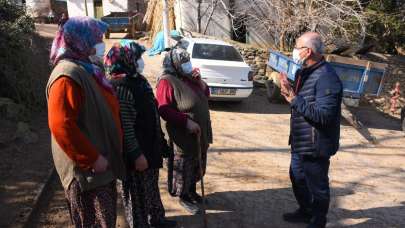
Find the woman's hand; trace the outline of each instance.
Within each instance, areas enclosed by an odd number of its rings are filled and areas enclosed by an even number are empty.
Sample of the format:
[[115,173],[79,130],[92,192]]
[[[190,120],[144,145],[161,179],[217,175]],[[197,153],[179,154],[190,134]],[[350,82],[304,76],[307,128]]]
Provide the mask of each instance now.
[[108,167],[108,162],[103,155],[99,155],[97,159],[92,166],[92,172],[95,173],[102,173],[106,171]]
[[198,68],[194,68],[196,69],[193,69],[192,76],[193,80],[198,84],[199,84],[200,88],[204,91],[206,90],[207,84],[202,80],[201,79],[201,74],[199,69]]
[[192,72],[192,78],[197,81],[200,81],[201,79],[201,74],[199,69],[198,68],[194,68]]
[[188,131],[192,134],[200,135],[201,134],[201,130],[199,125],[192,120],[191,119],[187,119],[187,126],[186,126]]
[[147,170],[149,166],[148,167],[148,162],[143,154],[141,154],[135,161],[135,170],[141,172]]

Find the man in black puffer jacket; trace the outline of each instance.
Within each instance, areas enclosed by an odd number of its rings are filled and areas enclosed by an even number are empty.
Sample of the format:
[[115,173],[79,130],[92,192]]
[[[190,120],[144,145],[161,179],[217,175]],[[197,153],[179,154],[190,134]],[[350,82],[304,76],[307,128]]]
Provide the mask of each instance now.
[[284,220],[291,222],[304,222],[309,223],[308,228],[321,228],[326,226],[330,197],[329,179],[328,175],[330,159],[337,151],[339,147],[342,93],[342,84],[338,76],[330,64],[325,61],[322,54],[324,46],[319,33],[309,32],[303,35],[297,40],[293,55],[294,61],[302,66],[301,70],[297,71],[293,88],[287,83],[283,74],[281,78],[283,95],[291,105],[291,118],[290,141],[292,153],[290,171],[290,176],[294,193],[300,208],[292,213],[284,214]]

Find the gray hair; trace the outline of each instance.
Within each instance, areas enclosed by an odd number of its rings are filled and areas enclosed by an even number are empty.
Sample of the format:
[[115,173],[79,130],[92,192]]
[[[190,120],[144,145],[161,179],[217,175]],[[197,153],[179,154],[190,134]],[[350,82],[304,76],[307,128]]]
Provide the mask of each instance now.
[[303,39],[304,37],[303,42],[306,47],[311,48],[314,52],[319,54],[323,54],[325,50],[325,46],[320,35],[319,34],[310,32],[311,33],[308,33],[304,34]]

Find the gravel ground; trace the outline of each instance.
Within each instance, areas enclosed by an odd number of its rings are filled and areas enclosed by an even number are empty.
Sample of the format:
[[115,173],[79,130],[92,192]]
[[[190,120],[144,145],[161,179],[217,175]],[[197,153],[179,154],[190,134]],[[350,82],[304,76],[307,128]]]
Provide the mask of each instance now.
[[[206,192],[208,203],[208,227],[228,228],[305,227],[304,225],[293,225],[282,222],[281,214],[295,209],[296,205],[292,192],[288,174],[290,156],[287,142],[289,130],[289,107],[284,104],[268,104],[264,91],[258,88],[251,97],[240,104],[228,103],[211,103],[211,111],[214,134],[214,142],[209,151],[207,174],[205,178]],[[405,138],[399,127],[399,121],[387,118],[370,107],[365,107],[356,112],[379,142],[375,145],[369,144],[359,132],[344,123],[342,125],[341,148],[337,155],[331,159],[330,178],[332,189],[332,200],[330,208],[328,227],[405,227],[405,188],[403,184],[405,180]],[[42,213],[32,226],[41,227],[66,227],[69,223],[69,216],[64,203],[63,191],[56,178],[49,194],[49,202],[42,206]],[[203,221],[201,216],[191,216],[179,206],[177,199],[170,197],[166,190],[166,172],[162,169],[160,183],[162,197],[168,217],[177,220],[180,227],[202,228]],[[146,68],[145,73],[153,85],[159,72],[160,56],[150,58],[145,56]],[[46,166],[27,165],[31,173],[37,173]],[[19,191],[25,188],[6,181],[7,190],[15,189]],[[2,203],[0,209],[3,218],[11,204]],[[50,159],[47,143],[43,143],[43,157]],[[125,226],[120,212],[118,227]],[[30,176],[23,183],[35,182],[34,178]],[[24,199],[26,193],[21,191],[20,198]],[[26,199],[16,204],[30,203]],[[108,46],[115,40],[107,40]],[[46,122],[41,126],[46,129]]]

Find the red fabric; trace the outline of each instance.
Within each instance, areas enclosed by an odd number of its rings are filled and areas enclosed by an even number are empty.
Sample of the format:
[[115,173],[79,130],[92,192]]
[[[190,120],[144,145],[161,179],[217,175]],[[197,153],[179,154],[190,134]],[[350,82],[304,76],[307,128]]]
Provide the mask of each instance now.
[[[174,91],[172,86],[168,80],[162,78],[159,82],[157,89],[156,96],[158,103],[158,109],[159,113],[165,121],[170,122],[176,125],[176,126],[185,128],[187,124],[187,115],[183,113],[178,111],[175,107],[176,103],[174,95]],[[203,92],[201,86],[190,80],[184,79],[183,81],[191,88],[197,93]],[[204,92],[205,96],[209,97],[210,91],[207,85]]]
[[[48,104],[48,123],[52,134],[58,144],[67,155],[83,169],[90,169],[98,157],[99,154],[94,145],[92,145],[88,138],[82,133],[77,125],[78,116],[85,99],[84,93],[78,84],[68,77],[61,77],[54,82],[50,89]],[[115,97],[106,90],[99,86],[113,113],[116,122],[120,127],[119,108],[119,104]],[[120,138],[122,139],[122,134]]]

